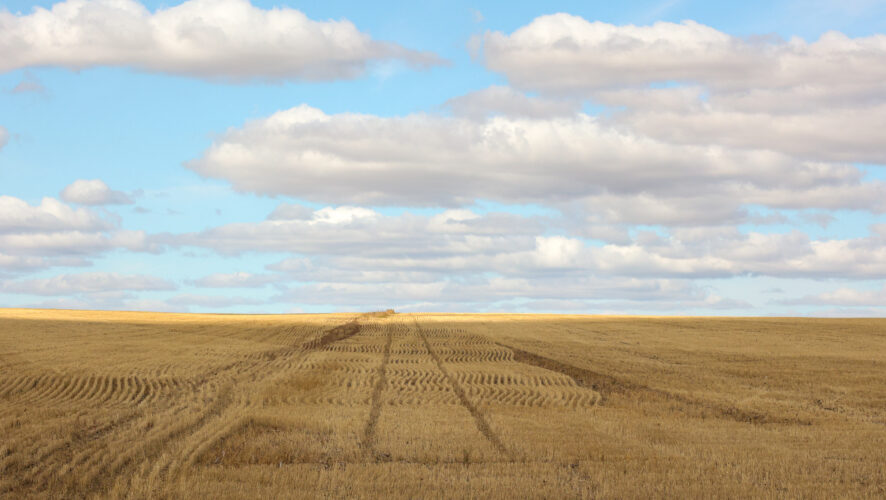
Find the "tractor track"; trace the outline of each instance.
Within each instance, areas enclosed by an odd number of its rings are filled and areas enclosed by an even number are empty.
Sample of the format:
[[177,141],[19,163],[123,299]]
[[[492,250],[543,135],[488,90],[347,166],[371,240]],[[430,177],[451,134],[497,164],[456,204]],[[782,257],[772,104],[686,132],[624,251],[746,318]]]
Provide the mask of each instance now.
[[602,404],[614,394],[626,397],[640,397],[658,403],[675,403],[685,406],[688,415],[705,417],[709,416],[744,423],[759,424],[812,425],[811,421],[799,418],[765,414],[760,412],[746,410],[730,405],[699,399],[654,388],[575,366],[534,353],[503,344],[497,345],[512,350],[515,361],[542,368],[569,376],[580,386],[592,389],[600,394]]
[[386,370],[390,360],[391,354],[391,347],[393,339],[393,329],[389,327],[387,332],[382,361],[377,370],[377,379],[372,392],[370,413],[363,432],[361,446],[368,451],[372,449],[374,445],[376,428],[381,413],[382,397],[384,389],[387,384]]
[[428,352],[435,362],[437,366],[449,383],[460,402],[462,406],[466,408],[473,418],[477,428],[486,439],[501,453],[507,456],[511,455],[507,448],[496,433],[491,428],[483,413],[470,400],[464,390],[455,378],[451,376],[449,372],[444,365],[440,356],[432,347],[427,337],[418,323],[417,319],[414,319],[417,334],[422,340]]

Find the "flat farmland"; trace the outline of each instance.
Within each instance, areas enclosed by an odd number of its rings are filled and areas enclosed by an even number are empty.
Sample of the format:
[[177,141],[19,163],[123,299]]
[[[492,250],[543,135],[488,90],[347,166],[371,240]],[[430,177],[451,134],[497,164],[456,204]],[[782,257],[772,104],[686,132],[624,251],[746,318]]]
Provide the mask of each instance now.
[[0,498],[281,498],[348,497],[639,498],[660,497],[883,498],[886,491],[886,320],[638,317],[465,314],[204,315],[0,309]]

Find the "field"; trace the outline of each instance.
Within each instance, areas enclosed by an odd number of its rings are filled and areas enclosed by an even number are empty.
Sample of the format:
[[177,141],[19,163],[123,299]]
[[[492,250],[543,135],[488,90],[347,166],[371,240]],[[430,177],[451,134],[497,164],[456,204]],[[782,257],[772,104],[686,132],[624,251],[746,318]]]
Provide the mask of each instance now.
[[359,314],[244,316],[20,310],[0,310],[0,497],[262,498],[365,497],[629,498],[672,497],[884,498],[886,489],[886,320],[689,318],[436,314]]

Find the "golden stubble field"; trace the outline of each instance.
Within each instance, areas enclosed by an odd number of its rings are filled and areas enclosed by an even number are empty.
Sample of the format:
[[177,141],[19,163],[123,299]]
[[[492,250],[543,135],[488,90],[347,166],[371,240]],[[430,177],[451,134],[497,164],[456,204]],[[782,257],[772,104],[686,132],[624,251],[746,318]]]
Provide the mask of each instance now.
[[24,310],[0,310],[0,497],[230,498],[351,497],[645,498],[649,497],[882,498],[886,494],[886,320],[684,318],[439,314],[359,314],[244,316]]

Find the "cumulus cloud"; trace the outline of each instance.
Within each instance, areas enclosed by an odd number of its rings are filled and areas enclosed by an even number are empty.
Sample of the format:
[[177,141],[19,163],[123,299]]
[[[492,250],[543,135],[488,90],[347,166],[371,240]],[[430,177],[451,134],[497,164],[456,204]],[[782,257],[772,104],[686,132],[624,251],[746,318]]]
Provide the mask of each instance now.
[[71,295],[115,292],[124,291],[147,291],[174,290],[177,286],[166,280],[148,275],[128,275],[116,273],[98,272],[56,275],[50,278],[13,281],[4,282],[0,287],[1,292],[34,295]]
[[640,223],[679,222],[680,217],[706,218],[711,222],[734,221],[742,215],[741,208],[745,203],[787,208],[850,208],[880,212],[886,211],[886,183],[865,180],[863,171],[849,164],[805,161],[767,150],[737,150],[717,145],[677,145],[613,127],[585,113],[552,118],[498,116],[475,119],[416,114],[398,118],[348,113],[329,115],[317,109],[302,105],[227,131],[200,157],[186,165],[203,176],[227,179],[236,190],[271,195],[286,195],[323,203],[424,206],[459,206],[484,198],[509,203],[534,202],[553,205],[579,200],[614,211],[611,221]]
[[[566,233],[558,235],[545,234],[557,226],[541,218],[499,213],[479,214],[465,210],[451,210],[432,215],[401,214],[393,217],[378,213],[341,222],[311,218],[228,224],[199,232],[168,237],[171,245],[206,247],[226,255],[246,252],[291,253],[296,256],[268,267],[294,281],[385,286],[389,283],[411,283],[423,291],[425,300],[433,287],[445,289],[493,276],[519,281],[525,290],[567,290],[563,284],[575,279],[688,280],[744,276],[767,276],[787,278],[825,278],[837,276],[846,279],[886,278],[886,229],[875,225],[868,236],[850,239],[813,239],[798,230],[783,234],[745,233],[731,226],[674,228],[667,234],[640,232],[625,243],[589,244]],[[269,279],[237,274],[216,276],[206,282],[226,286]]]
[[456,115],[477,118],[498,114],[509,116],[537,118],[541,118],[572,115],[580,109],[581,102],[573,99],[549,99],[534,97],[530,97],[525,94],[507,86],[492,86],[485,89],[473,92],[449,100],[443,105]]
[[81,179],[74,182],[64,188],[60,194],[61,199],[70,203],[74,203],[86,205],[134,204],[130,196],[123,192],[112,190],[100,179],[86,180]]
[[[815,41],[735,37],[693,22],[617,27],[562,14],[542,17],[511,34],[488,33],[480,39],[484,63],[505,76],[512,87],[494,86],[446,101],[443,113],[387,117],[354,113],[329,114],[306,105],[284,110],[225,131],[188,167],[203,176],[227,180],[237,191],[299,199],[323,208],[281,202],[265,220],[229,223],[189,233],[153,235],[123,231],[104,213],[46,198],[38,205],[0,196],[0,268],[37,269],[55,265],[81,265],[113,247],[147,251],[164,245],[209,249],[226,256],[263,254],[277,261],[260,272],[215,273],[187,283],[200,288],[248,289],[275,294],[265,300],[188,294],[152,302],[107,280],[109,292],[77,291],[70,277],[10,282],[24,290],[66,289],[89,303],[143,308],[219,308],[270,303],[327,305],[362,309],[394,307],[405,310],[483,310],[664,311],[752,309],[756,305],[723,294],[708,280],[747,277],[859,280],[886,279],[886,225],[873,225],[865,236],[813,238],[798,229],[760,232],[761,224],[838,226],[844,209],[886,214],[886,184],[854,162],[886,162],[886,144],[880,137],[886,115],[886,37],[851,38],[832,32]],[[288,9],[260,10],[234,0],[196,0],[152,14],[126,0],[90,4],[70,2],[12,20],[61,19],[70,11],[77,24],[95,9],[134,9],[130,17],[152,27],[148,34],[115,34],[98,24],[95,44],[104,45],[111,35],[156,42],[156,23],[172,25],[199,5],[208,10],[207,25],[220,26],[295,15]],[[116,64],[147,70],[228,79],[307,79],[312,58],[294,50],[294,65],[268,71],[261,57],[229,67],[202,52],[170,59],[169,52],[111,63],[130,48],[123,44],[111,51],[93,50],[95,61],[69,67]],[[848,288],[782,303],[807,306],[879,307],[883,292]],[[96,205],[126,200],[99,181],[78,181],[61,193],[67,203]],[[544,206],[544,217],[470,209],[476,200]],[[352,66],[324,66],[339,78],[359,73],[372,56]],[[259,41],[223,57],[264,50],[265,33],[249,33]],[[223,30],[224,35],[185,31],[174,39],[222,36],[224,42],[240,32]],[[437,212],[386,211],[379,206],[437,208]],[[242,19],[219,19],[225,9],[245,9]],[[360,35],[353,51],[378,44]],[[598,117],[586,111],[606,107]]]
[[0,270],[4,270],[12,272],[23,272],[39,270],[54,266],[63,266],[70,267],[85,266],[89,264],[87,260],[81,257],[73,256],[55,256],[51,257],[41,256],[19,255],[8,255],[0,252]]
[[880,290],[861,290],[843,287],[829,292],[825,292],[817,295],[809,295],[799,298],[782,301],[782,303],[792,305],[823,305],[856,307],[863,306],[886,307],[886,284]]
[[[822,107],[813,102],[804,103],[804,109],[781,114],[772,108],[756,110],[739,102],[731,102],[715,96],[704,103],[699,101],[680,109],[662,109],[651,107],[629,107],[615,116],[617,122],[628,126],[636,132],[671,143],[700,145],[714,143],[734,149],[767,149],[781,152],[796,158],[829,162],[843,162],[886,163],[886,148],[878,132],[886,126],[886,91],[882,91],[880,103],[860,103],[856,106]],[[611,104],[618,105],[619,101],[612,99]]]
[[234,273],[215,273],[193,281],[192,284],[200,287],[211,288],[259,288],[278,281],[279,277],[267,274],[255,274],[243,272],[238,272]]
[[843,308],[836,308],[816,309],[814,313],[809,316],[817,317],[844,318],[861,318],[882,317],[886,317],[886,308],[878,307],[861,308],[857,307],[847,307]]
[[[226,179],[239,191],[298,197],[319,203],[451,207],[470,205],[476,200],[542,204],[562,212],[570,220],[572,234],[623,245],[629,242],[627,227],[638,224],[674,227],[716,226],[761,222],[750,206],[777,210],[859,210],[878,214],[886,211],[886,183],[869,177],[855,162],[886,163],[886,146],[877,133],[886,127],[886,94],[881,83],[886,75],[886,36],[851,38],[831,32],[812,42],[765,37],[737,38],[691,21],[640,26],[616,26],[561,14],[541,17],[511,34],[489,33],[481,37],[483,57],[489,69],[503,73],[516,88],[494,86],[446,101],[451,117],[428,114],[388,117],[350,113],[330,114],[302,105],[224,132],[202,156],[186,164],[202,176]],[[611,110],[597,117],[578,109],[588,99]],[[820,211],[817,224],[826,224],[827,216]]]
[[661,276],[703,278],[761,275],[790,278],[823,278],[866,279],[886,277],[886,231],[874,226],[868,236],[848,239],[825,239],[815,240],[800,231],[770,234],[754,232],[744,233],[733,227],[711,228],[684,228],[673,230],[670,235],[627,245],[609,245],[590,249],[592,260],[610,272],[624,275]]
[[53,257],[97,255],[105,251],[115,248],[124,248],[136,251],[147,251],[149,246],[146,234],[142,231],[120,231],[98,231],[94,232],[76,231],[30,232],[4,234],[0,234],[0,245],[7,251],[13,253],[21,253]]
[[88,264],[90,259],[112,249],[121,248],[133,251],[157,251],[158,247],[150,242],[146,232],[120,229],[116,221],[83,207],[74,208],[54,198],[43,198],[39,204],[33,205],[18,198],[0,195],[0,267],[12,271],[19,271],[56,266],[80,266]]
[[95,213],[83,208],[75,209],[53,198],[42,198],[40,205],[30,205],[26,201],[10,196],[0,195],[0,234],[19,233],[30,233],[54,230],[83,231],[91,232],[105,230],[110,228],[110,223]]
[[541,267],[562,268],[567,268],[574,267],[584,245],[580,240],[559,236],[546,237],[538,236],[536,239],[536,260]]
[[336,225],[339,224],[348,224],[356,221],[375,218],[379,214],[371,209],[361,207],[347,206],[339,207],[326,207],[314,212],[310,222]]
[[886,149],[877,132],[886,125],[886,93],[881,83],[886,77],[886,35],[852,38],[831,30],[812,43],[796,37],[786,40],[773,37],[738,38],[692,21],[676,23],[659,22],[649,26],[617,26],[565,14],[540,17],[510,34],[491,32],[482,37],[484,61],[490,69],[503,73],[515,87],[541,92],[545,96],[581,96],[617,109],[613,121],[638,133],[672,143],[774,150],[802,159],[822,161],[886,163]]
[[347,20],[314,21],[298,10],[282,7],[267,10],[252,6],[247,0],[189,0],[177,5],[152,12],[135,0],[66,0],[47,9],[36,7],[31,14],[21,15],[0,11],[0,71],[42,66],[56,66],[78,69],[100,66],[121,66],[149,72],[164,73],[227,81],[267,80],[271,81],[294,80],[320,81],[355,78],[363,74],[367,66],[376,61],[395,60],[419,67],[439,64],[440,60],[433,54],[410,50],[394,43],[373,40]]
[[299,254],[312,254],[352,256],[357,255],[375,258],[400,258],[405,263],[414,255],[423,256],[429,248],[436,256],[457,255],[466,258],[473,256],[480,260],[486,250],[493,251],[500,246],[533,246],[536,234],[543,230],[538,217],[524,217],[503,213],[488,214],[482,217],[465,210],[446,211],[433,216],[416,215],[408,213],[396,216],[385,216],[370,209],[346,207],[327,207],[313,211],[311,217],[285,220],[275,218],[255,223],[233,223],[211,228],[200,232],[166,236],[162,242],[179,245],[190,245],[210,248],[224,254],[234,255],[246,252],[289,252]]
[[[798,231],[780,234],[744,233],[733,227],[675,227],[666,232],[636,231],[627,243],[590,244],[565,232],[557,233],[557,223],[544,217],[454,209],[428,215],[409,214],[387,215],[370,209],[345,206],[302,211],[291,204],[281,204],[266,221],[227,224],[198,232],[160,237],[162,244],[210,249],[224,255],[288,253],[290,257],[267,267],[267,273],[240,272],[205,276],[188,284],[208,288],[260,288],[272,284],[277,291],[266,303],[331,305],[360,309],[386,305],[403,308],[472,310],[520,308],[546,310],[581,308],[586,311],[622,311],[750,309],[750,304],[697,285],[694,280],[752,276],[859,279],[886,278],[886,227],[873,226],[868,236],[850,239],[812,239]],[[19,282],[6,292],[74,290],[70,277]],[[250,304],[241,301],[225,302],[209,297],[192,301],[195,306],[208,308]],[[113,291],[123,287],[95,279],[93,291],[105,287]],[[109,306],[111,298],[104,296],[90,299]]]
[[296,204],[280,203],[268,217],[268,220],[306,220],[312,218],[314,211],[310,208],[304,205]]
[[669,82],[698,82],[717,89],[808,87],[828,86],[829,92],[839,92],[852,87],[858,93],[878,87],[886,77],[886,36],[880,35],[852,39],[839,32],[827,32],[817,41],[810,43],[796,37],[786,41],[772,37],[738,38],[693,21],[679,23],[657,22],[651,26],[617,25],[590,21],[566,13],[540,17],[512,33],[488,32],[483,37],[483,56],[488,68],[502,73],[518,87],[553,93],[586,95],[591,90]]
[[58,309],[76,309],[130,311],[189,312],[189,306],[169,300],[146,298],[140,298],[136,293],[125,291],[121,292],[97,293],[69,296],[47,296],[42,300],[26,303],[27,307]]
[[[447,304],[453,305],[452,310],[471,310],[478,308],[507,309],[508,303],[517,304],[525,302],[524,297],[537,297],[541,300],[568,300],[579,301],[585,305],[585,311],[599,310],[601,302],[621,299],[627,302],[645,302],[660,300],[703,300],[705,293],[685,282],[663,280],[611,279],[588,277],[575,277],[553,281],[533,280],[494,277],[465,282],[442,280],[424,283],[404,282],[369,283],[331,282],[314,283],[296,287],[275,297],[273,300],[307,304],[334,304],[343,306],[370,307],[383,307],[387,304],[403,310],[433,310],[448,309]],[[550,309],[550,304],[543,309]]]

